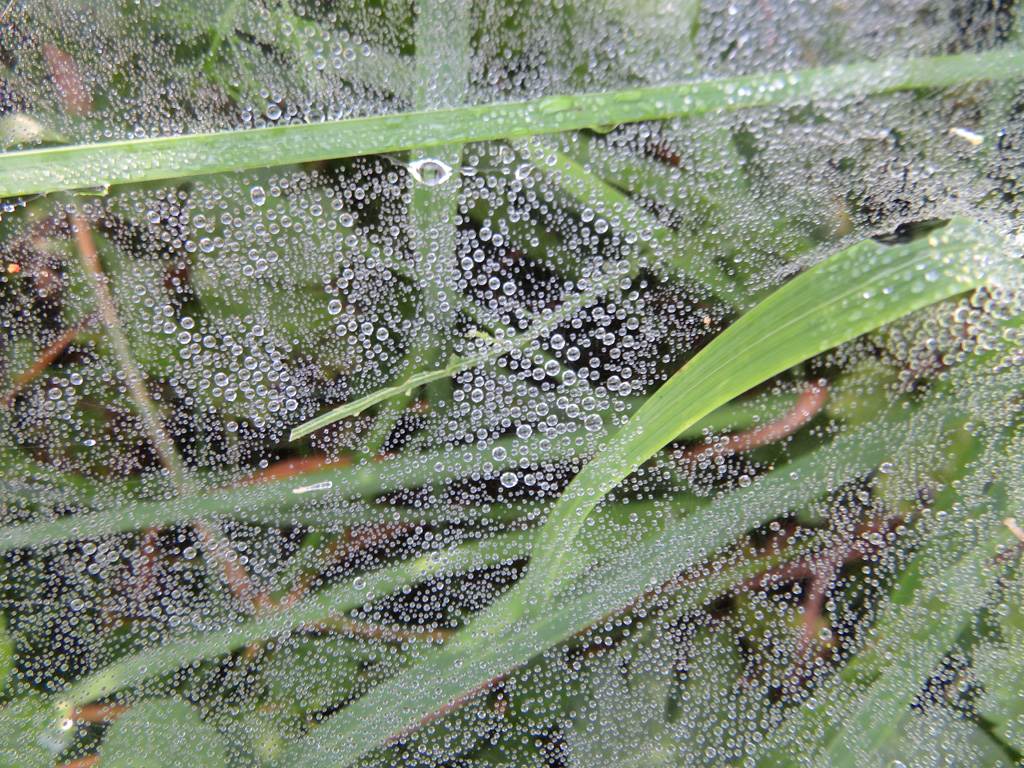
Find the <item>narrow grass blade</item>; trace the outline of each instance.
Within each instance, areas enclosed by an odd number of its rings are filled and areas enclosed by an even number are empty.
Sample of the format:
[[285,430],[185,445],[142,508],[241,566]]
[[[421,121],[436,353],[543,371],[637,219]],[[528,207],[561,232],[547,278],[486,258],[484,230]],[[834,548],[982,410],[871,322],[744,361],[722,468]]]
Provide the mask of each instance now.
[[[419,315],[427,320],[411,340],[405,364],[406,376],[435,367],[446,359],[445,351],[451,344],[451,326],[456,322],[457,244],[456,218],[460,177],[443,178],[461,165],[462,144],[452,144],[413,153],[410,173],[415,179],[408,207],[408,233],[423,307]],[[466,98],[470,32],[468,2],[434,4],[436,0],[424,0],[419,4],[415,26],[417,42],[415,108],[426,110],[462,105]],[[400,394],[394,410],[379,412],[364,451],[373,456],[384,447],[398,420],[398,415],[412,398],[412,390]],[[434,385],[447,384],[447,379],[440,379]]]
[[713,341],[654,394],[601,453],[576,476],[550,514],[531,561],[530,573],[516,589],[544,606],[561,581],[572,556],[574,542],[598,501],[686,427],[741,393],[803,361],[916,310],[982,285],[1002,250],[1004,239],[992,229],[959,217],[926,238],[890,248],[870,239],[848,248],[792,280],[755,307]]
[[457,575],[473,569],[522,558],[535,531],[521,530],[503,536],[463,545],[444,552],[433,552],[363,576],[360,582],[352,580],[315,594],[292,607],[281,609],[263,618],[254,619],[210,632],[189,632],[180,637],[124,658],[82,680],[60,696],[56,706],[61,713],[143,681],[171,672],[196,660],[211,659],[268,639],[299,626],[312,626],[389,595],[405,586],[448,575]]
[[[435,511],[418,507],[404,508],[352,502],[399,490],[431,486],[436,488],[484,472],[488,462],[494,475],[523,462],[553,464],[586,455],[588,445],[575,442],[585,432],[580,428],[553,440],[539,434],[526,438],[504,438],[494,441],[490,448],[503,448],[507,458],[499,460],[471,445],[399,456],[382,462],[365,461],[353,466],[328,466],[292,477],[246,483],[232,488],[210,489],[196,496],[155,501],[119,501],[116,496],[95,497],[87,484],[66,486],[58,497],[67,503],[91,507],[91,512],[7,526],[0,530],[0,553],[28,547],[43,547],[61,541],[92,538],[158,526],[186,524],[198,519],[231,518],[260,525],[301,525],[321,529],[380,522],[418,522],[440,519]],[[698,439],[705,434],[747,429],[778,417],[792,408],[792,397],[780,396],[752,403],[739,402],[723,407],[679,434],[676,439]],[[491,507],[486,515],[494,520],[527,516],[531,510],[520,503],[505,508]],[[0,501],[26,498],[31,491],[22,485],[0,482]],[[33,495],[36,504],[52,504],[58,496],[53,488]],[[442,510],[449,520],[460,513],[447,505]],[[39,469],[27,464],[24,474],[31,476]],[[296,493],[312,486],[323,490]],[[119,489],[124,496],[132,492],[128,489]],[[612,414],[605,414],[607,427]]]
[[569,299],[553,310],[546,310],[536,316],[527,331],[500,341],[492,340],[481,344],[482,351],[463,357],[452,356],[447,366],[414,374],[394,385],[380,389],[369,395],[338,407],[302,424],[291,431],[289,441],[298,439],[349,416],[357,415],[367,408],[405,393],[422,385],[450,377],[456,373],[491,362],[516,349],[522,349],[548,333],[594,301],[614,284],[614,279],[595,281],[593,286]]
[[0,154],[0,198],[157,180],[189,178],[198,174],[399,151],[448,144],[518,137],[600,126],[819,99],[839,99],[927,88],[939,88],[986,80],[1014,80],[1024,77],[1024,58],[1014,51],[997,51],[979,55],[965,54],[756,75],[598,93],[552,96],[520,103],[497,103],[322,123],[132,140],[30,150]]

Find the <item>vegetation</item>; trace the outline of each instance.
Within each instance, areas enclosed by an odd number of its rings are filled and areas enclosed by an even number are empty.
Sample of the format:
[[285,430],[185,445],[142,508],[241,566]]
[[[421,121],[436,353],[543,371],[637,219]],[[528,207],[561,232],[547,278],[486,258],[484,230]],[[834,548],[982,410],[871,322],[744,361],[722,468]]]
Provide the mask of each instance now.
[[1024,69],[1014,3],[903,1],[880,14],[857,3],[464,2],[460,0],[201,0],[14,1],[3,10],[0,43],[0,265],[0,494],[0,766],[656,765],[807,766],[1019,765],[1024,756],[1024,597],[1022,273],[1017,225]]

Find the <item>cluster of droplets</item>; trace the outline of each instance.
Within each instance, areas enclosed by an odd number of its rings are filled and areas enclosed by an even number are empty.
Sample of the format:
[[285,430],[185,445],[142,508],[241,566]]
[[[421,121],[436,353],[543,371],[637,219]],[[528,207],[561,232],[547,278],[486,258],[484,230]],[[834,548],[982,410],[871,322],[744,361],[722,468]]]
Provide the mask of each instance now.
[[[903,243],[925,243],[933,257],[908,285],[925,292],[953,271],[986,285],[812,359],[693,425],[605,496],[564,558],[582,586],[570,587],[544,621],[571,627],[522,667],[486,682],[460,711],[389,743],[393,763],[614,764],[752,765],[781,755],[807,758],[859,700],[834,671],[866,648],[904,567],[962,530],[985,543],[1019,489],[1020,287],[1013,240],[985,245],[954,263],[925,230],[962,213],[1006,227],[1016,217],[1017,119],[995,127],[977,118],[983,96],[944,98],[911,93],[847,104],[826,100],[552,135],[232,173],[4,204],[0,220],[3,512],[4,563],[0,671],[15,657],[0,711],[20,722],[45,709],[39,730],[17,743],[11,763],[44,765],[97,746],[113,766],[138,743],[205,766],[287,764],[306,735],[322,756],[338,745],[317,728],[445,644],[522,579],[546,512],[656,389],[738,317],[797,272],[866,237],[875,267]],[[16,147],[310,123],[419,109],[438,95],[418,91],[414,12],[384,3],[67,2],[16,4],[18,50],[0,87],[2,141]],[[472,104],[830,64],[980,46],[1000,29],[953,7],[916,0],[883,3],[694,2],[475,4],[468,16],[475,32],[434,86]],[[999,542],[978,583],[929,560],[927,573],[1001,631],[924,669],[888,765],[985,760],[960,709],[1000,729],[997,681],[1017,674],[1000,644],[1023,649],[1016,586],[1001,594]],[[288,433],[310,419],[382,391],[381,398],[296,441]],[[56,736],[48,730],[55,698],[87,691],[113,708],[60,709]],[[867,314],[902,300],[888,285],[851,297]],[[916,649],[896,641],[879,652],[904,662]],[[767,350],[745,349],[753,366]]]

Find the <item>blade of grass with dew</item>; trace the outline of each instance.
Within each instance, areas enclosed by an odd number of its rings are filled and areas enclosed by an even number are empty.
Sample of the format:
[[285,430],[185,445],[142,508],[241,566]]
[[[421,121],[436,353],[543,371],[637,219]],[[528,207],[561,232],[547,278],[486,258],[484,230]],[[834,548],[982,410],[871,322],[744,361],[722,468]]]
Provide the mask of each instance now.
[[[557,177],[560,186],[588,205],[603,204],[607,216],[613,220],[612,226],[630,230],[642,244],[640,252],[647,252],[648,267],[654,269],[664,264],[687,271],[690,280],[707,282],[715,292],[725,291],[732,287],[732,282],[716,262],[701,258],[698,246],[686,242],[674,232],[659,223],[656,218],[644,210],[625,193],[575,161],[555,149],[542,139],[534,138],[525,142],[537,167],[549,175]],[[633,272],[637,271],[638,265],[636,257],[630,260]],[[641,233],[650,232],[649,240],[645,243]]]
[[738,395],[805,360],[918,309],[982,285],[988,276],[985,260],[1002,255],[1003,237],[989,227],[958,217],[941,230],[908,244],[890,247],[868,240],[843,250],[784,285],[733,324],[662,386],[565,490],[549,516],[532,557],[529,573],[515,591],[544,606],[562,581],[576,539],[597,502],[687,426]]
[[367,408],[425,384],[449,377],[456,373],[496,360],[514,350],[523,349],[575,315],[593,302],[620,279],[618,275],[603,275],[580,293],[568,299],[554,309],[546,309],[536,314],[527,331],[501,340],[478,341],[480,351],[461,357],[452,356],[447,366],[414,374],[394,385],[380,389],[364,397],[338,407],[300,425],[291,431],[288,440],[295,440],[350,416],[357,415]]
[[[491,453],[482,454],[474,444],[436,450],[352,466],[326,467],[290,477],[246,483],[230,488],[212,489],[189,498],[129,502],[108,493],[101,497],[89,493],[90,484],[70,483],[60,489],[63,498],[80,506],[92,508],[92,512],[9,525],[0,530],[0,552],[115,534],[157,526],[185,524],[192,520],[216,517],[234,518],[257,524],[301,525],[325,528],[383,522],[418,522],[434,518],[429,510],[342,502],[337,499],[366,499],[399,490],[461,481],[491,465],[491,475],[526,461],[533,463],[556,463],[582,456],[587,448],[574,441],[585,432],[581,427],[552,440],[541,435],[498,439],[490,447],[504,449],[506,458],[498,461]],[[777,417],[792,407],[792,397],[783,395],[754,403],[739,402],[722,407],[678,435],[676,439],[699,439],[709,432],[746,429]],[[27,489],[12,481],[0,482],[0,500],[26,499]],[[530,514],[530,508],[513,506],[487,512],[492,519],[510,519]],[[36,504],[54,499],[57,489],[50,487],[36,494]],[[603,413],[605,428],[611,427],[613,413]],[[445,513],[451,517],[453,510],[445,507]]]
[[1024,77],[1024,57],[1014,51],[996,51],[983,54],[964,54],[737,77],[608,92],[550,96],[527,102],[498,103],[322,123],[130,140],[0,153],[0,198],[157,180],[178,179],[214,172],[385,153],[438,145],[520,137],[600,126],[819,99],[836,100],[903,91],[946,87],[987,80],[1016,80]]
[[519,530],[501,536],[464,544],[446,551],[437,551],[393,565],[313,594],[295,605],[277,610],[262,618],[253,619],[214,631],[186,633],[163,644],[123,658],[85,678],[60,695],[55,706],[63,713],[127,687],[175,670],[196,660],[215,658],[298,627],[314,625],[390,595],[402,588],[436,578],[461,574],[474,569],[522,558],[535,531]]
[[[773,552],[756,557],[729,561],[727,565],[716,567],[709,561],[697,563],[692,571],[701,575],[685,575],[659,589],[650,591],[629,610],[651,604],[660,607],[667,596],[673,601],[675,613],[682,614],[701,611],[718,598],[731,592],[748,580],[765,571],[809,555],[822,545],[820,536],[809,536],[798,542],[793,542],[782,552]],[[580,691],[581,676],[560,678],[560,685],[551,689],[528,691],[521,678],[533,668],[533,677],[548,681],[555,679],[563,672],[559,667],[565,664],[564,656],[534,655],[525,666],[512,671],[505,680],[505,691],[510,694],[509,707],[514,710],[517,701],[528,700],[534,708],[539,697],[544,699],[543,709],[547,712],[567,711]],[[467,702],[464,706],[434,722],[430,730],[418,730],[402,748],[420,749],[418,745],[443,742],[453,728],[473,730],[479,739],[486,739],[494,725],[490,720],[474,721],[473,702]],[[364,768],[392,765],[393,756],[383,748],[357,764]],[[729,557],[716,552],[714,558],[720,563]],[[575,634],[582,637],[596,623]]]

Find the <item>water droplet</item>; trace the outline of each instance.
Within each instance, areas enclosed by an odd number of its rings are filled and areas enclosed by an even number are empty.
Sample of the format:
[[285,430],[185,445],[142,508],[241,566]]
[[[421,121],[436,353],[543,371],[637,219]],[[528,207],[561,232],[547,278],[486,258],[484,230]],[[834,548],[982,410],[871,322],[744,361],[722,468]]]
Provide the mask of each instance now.
[[504,447],[500,446],[495,446],[492,451],[492,456],[495,461],[504,461],[507,456],[507,451]]
[[250,196],[253,203],[258,206],[262,206],[266,200],[266,194],[264,188],[261,186],[257,185],[250,188]]
[[586,431],[595,432],[602,428],[602,420],[600,416],[596,414],[590,414],[584,418],[584,424]]
[[366,588],[366,579],[360,576],[354,578],[352,583],[354,588],[355,589],[360,591]]
[[408,163],[407,167],[409,172],[416,181],[427,186],[436,186],[442,184],[452,177],[453,173],[452,167],[440,160],[433,158],[424,158]]
[[503,487],[511,489],[518,484],[519,480],[518,476],[513,472],[505,472],[500,476],[500,481]]

